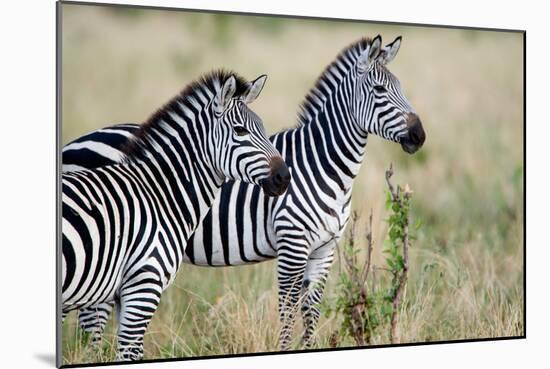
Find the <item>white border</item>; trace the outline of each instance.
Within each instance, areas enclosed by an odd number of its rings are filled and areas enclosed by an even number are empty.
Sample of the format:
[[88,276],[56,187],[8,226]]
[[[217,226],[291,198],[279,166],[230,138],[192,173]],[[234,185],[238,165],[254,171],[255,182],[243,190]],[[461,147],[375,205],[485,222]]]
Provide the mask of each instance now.
[[[0,362],[3,367],[52,367],[55,348],[54,293],[55,280],[53,243],[55,239],[55,130],[55,5],[53,0],[3,2],[1,13],[1,46],[2,127],[0,139],[0,153],[2,173],[0,177],[0,220],[2,256],[0,262],[2,337]],[[205,368],[216,367],[237,368],[317,366],[322,369],[347,366],[447,368],[482,367],[516,368],[529,363],[548,362],[546,355],[549,301],[546,269],[549,258],[547,228],[548,183],[543,177],[548,169],[546,149],[550,138],[548,112],[548,51],[546,10],[542,2],[529,8],[528,2],[487,2],[464,0],[451,3],[438,1],[360,1],[342,0],[326,2],[301,0],[279,0],[270,2],[206,0],[196,1],[171,0],[145,1],[131,0],[113,2],[177,7],[378,20],[500,28],[527,29],[527,121],[528,187],[527,215],[528,315],[526,340],[440,345],[384,349],[270,356],[147,364],[131,367],[164,368]]]

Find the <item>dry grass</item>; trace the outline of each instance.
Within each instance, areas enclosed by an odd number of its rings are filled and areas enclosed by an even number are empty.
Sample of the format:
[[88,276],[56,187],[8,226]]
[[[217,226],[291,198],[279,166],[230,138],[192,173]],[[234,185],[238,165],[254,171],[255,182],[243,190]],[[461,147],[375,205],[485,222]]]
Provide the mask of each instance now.
[[[523,335],[523,221],[522,38],[519,34],[294,20],[216,17],[197,14],[103,10],[65,4],[63,31],[63,143],[95,128],[121,122],[141,122],[192,79],[213,68],[223,66],[252,79],[263,72],[270,75],[265,89],[253,108],[264,120],[269,133],[294,125],[298,105],[322,69],[346,45],[363,36],[381,35],[388,42],[401,33],[404,40],[400,53],[390,68],[399,77],[407,95],[422,119],[428,136],[425,147],[412,158],[398,147],[373,136],[369,141],[365,163],[354,187],[354,208],[364,212],[374,208],[375,263],[381,263],[380,249],[386,230],[384,207],[384,170],[392,161],[396,169],[395,183],[409,183],[414,190],[413,215],[424,223],[412,250],[410,272],[399,329],[402,342],[429,341]],[[277,316],[275,262],[236,268],[209,269],[185,265],[173,286],[166,291],[146,337],[145,358],[209,355],[277,350],[278,322]],[[64,326],[63,347],[64,363],[113,360],[115,343],[113,325],[109,327],[101,353],[86,348],[73,315]],[[328,347],[328,338],[339,322],[334,318],[322,318],[318,332],[318,346]],[[327,287],[328,301],[333,295],[337,260]],[[374,337],[374,343],[388,343],[388,336]]]

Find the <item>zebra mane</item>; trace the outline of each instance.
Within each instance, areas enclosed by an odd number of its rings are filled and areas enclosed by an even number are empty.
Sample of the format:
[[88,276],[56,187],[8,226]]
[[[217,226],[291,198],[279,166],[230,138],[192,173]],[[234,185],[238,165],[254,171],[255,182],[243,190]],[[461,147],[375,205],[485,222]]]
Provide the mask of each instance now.
[[169,120],[169,113],[181,110],[179,104],[186,104],[190,98],[195,98],[200,101],[198,94],[206,89],[217,92],[229,77],[234,76],[236,81],[236,91],[233,97],[238,97],[244,94],[249,88],[248,81],[241,76],[234,72],[222,69],[218,69],[209,72],[201,76],[184,87],[180,92],[154,113],[144,122],[134,134],[134,138],[130,140],[122,149],[127,161],[134,159],[143,158],[148,148],[148,139],[149,133],[159,127],[161,122]]
[[343,72],[341,68],[342,64],[349,67],[352,62],[354,63],[361,53],[363,51],[372,43],[372,39],[364,37],[359,40],[345,47],[329,65],[324,70],[317,79],[315,85],[309,91],[300,106],[298,114],[298,120],[297,127],[303,126],[311,120],[311,116],[315,115],[322,106],[323,101],[322,96],[324,95],[323,91],[327,89],[323,86],[325,85],[329,86],[333,83],[329,81],[328,76],[332,74],[333,67]]

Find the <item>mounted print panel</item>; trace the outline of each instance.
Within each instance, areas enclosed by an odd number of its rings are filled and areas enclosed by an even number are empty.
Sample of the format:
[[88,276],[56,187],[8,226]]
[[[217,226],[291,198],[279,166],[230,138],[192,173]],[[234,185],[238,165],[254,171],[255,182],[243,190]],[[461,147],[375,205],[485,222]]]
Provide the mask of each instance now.
[[525,197],[524,52],[525,32],[361,21],[62,2],[58,4],[58,123],[60,166],[58,261],[58,365],[67,367],[101,363],[174,360],[516,338],[525,338]]

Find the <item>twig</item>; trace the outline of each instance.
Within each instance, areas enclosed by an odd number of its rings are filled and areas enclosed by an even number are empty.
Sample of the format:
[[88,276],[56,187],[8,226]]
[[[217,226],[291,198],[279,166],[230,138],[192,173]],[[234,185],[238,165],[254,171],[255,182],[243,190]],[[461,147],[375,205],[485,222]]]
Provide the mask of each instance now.
[[364,269],[363,270],[363,274],[361,280],[363,286],[367,282],[368,276],[370,272],[372,256],[373,248],[372,227],[373,211],[371,207],[369,218],[369,227],[367,231],[366,237],[367,243],[367,256]]
[[[368,225],[365,236],[366,242],[366,258],[362,264],[362,269],[358,264],[358,243],[356,239],[357,233],[357,224],[359,217],[357,211],[351,214],[346,246],[342,251],[340,260],[342,268],[340,281],[342,288],[337,301],[336,312],[343,312],[344,320],[340,329],[332,334],[330,341],[331,348],[338,345],[340,336],[350,335],[360,347],[371,343],[372,336],[382,327],[389,330],[390,342],[395,343],[399,341],[397,326],[402,301],[407,281],[409,261],[408,249],[410,245],[409,236],[409,208],[412,192],[407,184],[404,188],[392,185],[393,168],[391,164],[389,168],[384,174],[390,194],[389,199],[393,213],[390,219],[389,244],[388,249],[383,251],[390,254],[385,259],[390,268],[376,266],[373,262],[374,243],[373,238],[373,209],[370,210]],[[387,289],[377,285],[378,280],[386,280],[378,275],[379,271],[391,273],[391,296],[388,302]]]
[[388,170],[386,170],[385,175],[386,181],[391,194],[392,198],[394,202],[398,201],[398,194],[395,190],[390,180],[390,179],[393,175],[393,166],[390,162],[390,166]]
[[373,263],[372,274],[372,282],[371,293],[374,295],[376,291],[376,280],[377,274],[376,276],[376,271],[378,268]]
[[[397,324],[400,306],[407,280],[409,260],[408,252],[409,246],[409,215],[407,211],[404,221],[402,242],[403,256],[403,267],[400,273],[398,273],[393,277],[397,279],[397,288],[394,296],[392,300],[392,308],[390,335],[390,343],[399,343],[399,337],[397,329]],[[386,179],[393,201],[402,209],[409,201],[412,195],[412,192],[407,184],[403,193],[403,200],[399,196],[400,189],[399,185],[396,192],[390,180],[393,173],[392,164],[386,172]]]
[[350,228],[348,238],[348,243],[351,250],[352,250],[351,255],[345,255],[345,259],[347,266],[352,278],[352,280],[357,286],[361,286],[360,281],[357,275],[357,267],[356,269],[357,261],[357,256],[355,252],[355,244],[356,230],[357,222],[359,217],[357,212],[353,211],[350,217]]
[[[365,344],[364,337],[364,329],[363,320],[366,298],[366,294],[361,280],[358,275],[358,271],[356,267],[357,263],[357,258],[355,250],[356,225],[359,217],[357,212],[353,211],[350,217],[350,227],[348,235],[348,244],[350,249],[350,253],[344,252],[343,254],[348,273],[354,286],[359,289],[359,294],[358,299],[351,307],[351,317],[350,321],[352,334],[358,345],[362,346]],[[353,299],[350,295],[350,300],[354,300]]]

